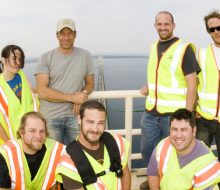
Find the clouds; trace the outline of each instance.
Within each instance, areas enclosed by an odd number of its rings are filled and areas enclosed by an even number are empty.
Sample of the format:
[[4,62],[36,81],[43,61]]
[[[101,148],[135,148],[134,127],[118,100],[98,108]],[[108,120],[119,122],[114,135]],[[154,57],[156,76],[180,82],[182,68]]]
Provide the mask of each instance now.
[[77,26],[77,34],[76,45],[89,50],[94,54],[101,53],[129,53],[144,54],[149,50],[149,46],[152,41],[157,39],[157,35],[153,27],[155,14],[159,11],[164,10],[170,11],[174,16],[176,24],[175,34],[180,37],[193,42],[199,46],[204,46],[211,41],[205,30],[203,21],[203,17],[212,9],[220,6],[219,0],[206,1],[206,0],[135,0],[80,0],[40,0],[36,1],[24,0],[1,0],[0,17],[1,28],[0,33],[1,38],[0,43],[0,48],[10,43],[15,43],[21,46],[25,51],[27,56],[38,56],[44,52],[57,46],[56,35],[56,25],[57,21],[65,17],[73,18]]

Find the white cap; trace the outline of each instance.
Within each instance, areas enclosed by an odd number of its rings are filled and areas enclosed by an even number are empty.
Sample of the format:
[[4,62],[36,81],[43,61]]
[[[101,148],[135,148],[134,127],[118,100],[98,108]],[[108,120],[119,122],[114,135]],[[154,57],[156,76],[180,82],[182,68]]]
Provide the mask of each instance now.
[[71,29],[73,31],[77,30],[76,29],[74,21],[71,19],[66,18],[61,20],[57,23],[57,32],[59,32],[64,28],[66,27]]

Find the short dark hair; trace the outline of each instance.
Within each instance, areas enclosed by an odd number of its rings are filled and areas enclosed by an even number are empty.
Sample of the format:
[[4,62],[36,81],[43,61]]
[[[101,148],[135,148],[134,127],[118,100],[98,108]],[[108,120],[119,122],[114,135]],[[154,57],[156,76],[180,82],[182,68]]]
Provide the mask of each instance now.
[[160,11],[160,12],[156,14],[155,18],[155,22],[156,24],[156,19],[159,14],[166,14],[170,15],[172,23],[174,23],[174,18],[172,14],[168,11]]
[[[24,66],[25,55],[23,49],[16,45],[6,45],[8,46],[4,47],[1,53],[1,58],[8,59],[11,53],[15,56],[15,51],[18,50],[21,54],[21,64],[20,68],[23,68]],[[0,69],[0,74],[2,71],[2,69]]]
[[104,105],[99,102],[95,100],[90,100],[92,101],[88,101],[82,104],[80,108],[79,114],[81,119],[85,118],[84,117],[84,113],[86,109],[95,109],[102,112],[106,112],[105,113],[107,116],[107,112],[104,106]]
[[23,115],[21,119],[20,126],[17,132],[17,138],[20,139],[21,137],[20,132],[24,131],[26,123],[28,118],[36,118],[41,120],[45,125],[46,136],[48,137],[49,136],[49,132],[48,131],[46,119],[44,117],[41,113],[34,111],[30,111],[32,112],[28,112]]
[[218,10],[215,10],[209,13],[209,14],[204,17],[205,24],[207,32],[209,33],[209,29],[208,24],[209,19],[213,18],[217,18],[220,19],[220,14]]
[[170,122],[170,123],[174,120],[184,120],[188,122],[189,122],[190,126],[193,128],[194,128],[196,124],[195,121],[195,116],[194,112],[192,112],[184,108],[182,108],[177,110],[171,115]]

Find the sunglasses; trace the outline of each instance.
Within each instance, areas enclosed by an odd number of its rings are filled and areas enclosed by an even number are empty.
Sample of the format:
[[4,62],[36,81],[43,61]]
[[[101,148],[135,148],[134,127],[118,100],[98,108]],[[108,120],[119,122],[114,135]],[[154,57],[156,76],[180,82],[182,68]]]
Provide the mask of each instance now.
[[209,33],[212,33],[216,31],[214,30],[220,31],[220,26],[216,26],[218,27],[213,27],[208,29]]

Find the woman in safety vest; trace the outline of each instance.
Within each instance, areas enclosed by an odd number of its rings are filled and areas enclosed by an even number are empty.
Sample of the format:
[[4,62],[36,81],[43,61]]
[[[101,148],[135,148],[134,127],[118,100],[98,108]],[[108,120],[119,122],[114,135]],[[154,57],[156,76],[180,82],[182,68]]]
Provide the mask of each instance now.
[[24,63],[25,57],[23,50],[18,46],[14,45],[9,45],[2,49],[1,53],[0,72],[0,132],[0,145],[3,144],[10,139],[16,138],[16,133],[20,123],[20,119],[26,112],[33,111],[37,111],[37,106],[36,101],[29,82],[24,74],[21,69],[24,67]]

